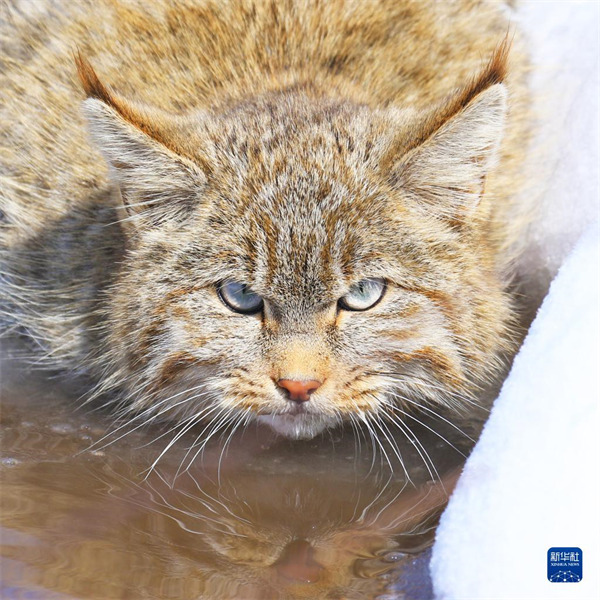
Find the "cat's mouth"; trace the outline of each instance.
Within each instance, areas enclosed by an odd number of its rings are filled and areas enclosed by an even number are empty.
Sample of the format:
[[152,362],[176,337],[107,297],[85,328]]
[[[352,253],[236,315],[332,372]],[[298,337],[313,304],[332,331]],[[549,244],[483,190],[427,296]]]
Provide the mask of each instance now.
[[274,431],[283,436],[293,439],[311,439],[326,429],[339,424],[335,418],[324,415],[317,415],[309,413],[304,410],[297,410],[293,413],[287,412],[282,414],[262,415],[258,417],[259,422],[269,425]]
[[291,404],[288,410],[280,414],[283,415],[296,416],[300,415],[304,415],[309,414],[304,404]]

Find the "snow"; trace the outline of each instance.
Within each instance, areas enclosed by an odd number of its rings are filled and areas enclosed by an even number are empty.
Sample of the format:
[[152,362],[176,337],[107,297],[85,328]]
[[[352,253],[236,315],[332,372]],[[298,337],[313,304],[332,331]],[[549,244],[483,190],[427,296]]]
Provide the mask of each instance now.
[[[592,226],[561,269],[546,298],[497,400],[479,441],[468,461],[439,527],[430,565],[437,599],[503,599],[600,598],[600,590],[600,510],[600,439],[599,432],[600,298],[598,276],[600,269],[600,246],[597,226]],[[546,552],[556,546],[581,548],[583,552],[583,580],[566,590],[546,579]]]
[[[541,199],[545,208],[529,235],[529,251],[519,270],[530,275],[531,285],[543,290],[560,267],[496,402],[479,441],[471,455],[439,526],[430,568],[437,600],[495,599],[600,599],[600,368],[600,234],[598,224],[598,41],[600,5],[596,2],[530,2],[523,5],[515,17],[529,33],[535,65],[533,85],[538,94],[538,110],[543,124],[537,144],[539,165],[545,165]],[[552,583],[547,580],[547,549],[558,546],[583,549],[583,580],[577,583]]]
[[513,21],[527,34],[533,65],[530,80],[535,99],[532,114],[538,123],[538,134],[531,153],[532,184],[534,188],[530,190],[542,208],[529,235],[529,247],[520,266],[521,272],[528,273],[535,270],[538,283],[546,287],[587,225],[598,219],[599,161],[599,119],[600,51],[599,36],[600,4],[596,2],[523,2]]

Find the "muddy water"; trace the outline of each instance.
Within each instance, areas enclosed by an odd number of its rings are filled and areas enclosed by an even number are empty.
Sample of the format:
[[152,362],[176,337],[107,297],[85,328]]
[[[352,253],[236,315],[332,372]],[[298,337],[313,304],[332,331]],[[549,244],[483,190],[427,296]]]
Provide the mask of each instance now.
[[440,478],[425,466],[420,449],[392,430],[404,469],[389,442],[384,445],[388,458],[365,437],[351,432],[337,432],[309,442],[291,442],[275,437],[266,429],[252,427],[234,434],[224,451],[223,438],[215,441],[185,470],[187,449],[194,443],[194,432],[178,440],[149,474],[148,469],[170,441],[165,428],[153,427],[135,431],[105,446],[104,436],[116,427],[109,413],[78,409],[77,394],[56,379],[8,360],[2,364],[1,540],[2,598],[48,599],[229,599],[338,598],[423,599],[432,596],[427,575],[428,549],[433,540],[437,520],[471,442],[439,419],[426,424],[446,438],[446,442],[414,421],[411,426],[431,456]]

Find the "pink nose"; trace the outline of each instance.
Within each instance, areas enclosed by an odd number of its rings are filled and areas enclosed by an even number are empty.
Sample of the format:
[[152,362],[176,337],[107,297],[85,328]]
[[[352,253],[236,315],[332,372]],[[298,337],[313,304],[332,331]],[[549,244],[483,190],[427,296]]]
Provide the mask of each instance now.
[[286,390],[288,394],[289,399],[296,402],[301,403],[309,400],[311,394],[321,386],[321,382],[314,380],[303,381],[288,379],[281,379],[276,382],[278,386]]

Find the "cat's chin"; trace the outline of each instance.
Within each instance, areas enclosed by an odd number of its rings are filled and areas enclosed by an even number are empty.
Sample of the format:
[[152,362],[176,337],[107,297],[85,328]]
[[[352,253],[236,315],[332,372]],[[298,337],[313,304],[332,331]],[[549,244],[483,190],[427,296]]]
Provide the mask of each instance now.
[[258,417],[259,421],[271,427],[277,433],[285,437],[292,439],[311,439],[326,429],[336,425],[338,421],[322,416],[303,413],[294,415],[290,414],[264,415]]

